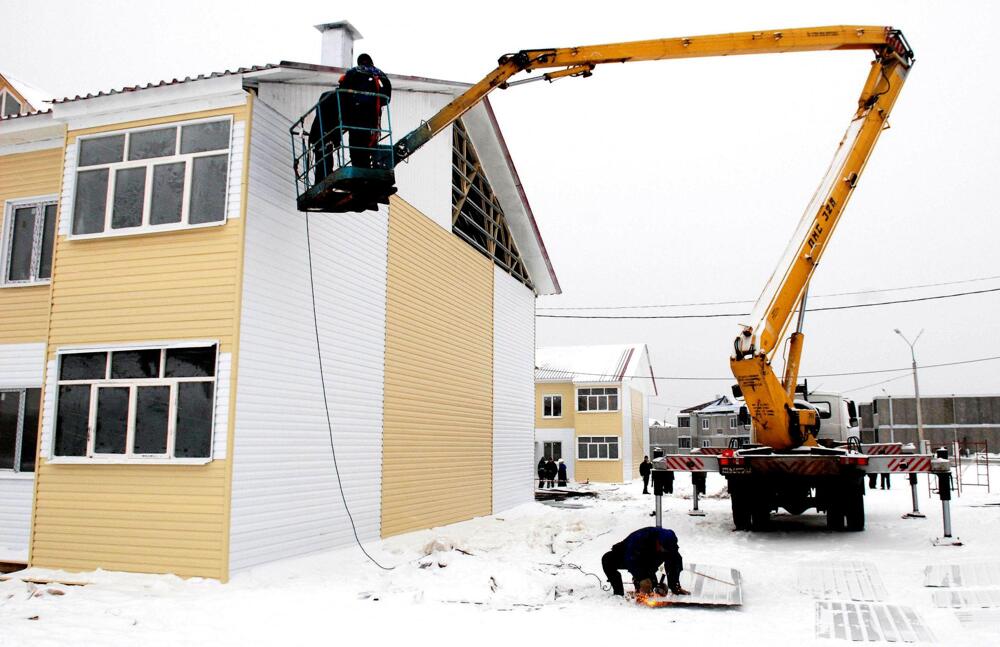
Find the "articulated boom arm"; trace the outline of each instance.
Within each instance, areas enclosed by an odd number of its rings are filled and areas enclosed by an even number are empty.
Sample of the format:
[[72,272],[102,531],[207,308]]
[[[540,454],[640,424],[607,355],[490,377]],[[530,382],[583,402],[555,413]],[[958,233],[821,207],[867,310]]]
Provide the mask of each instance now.
[[[894,51],[907,61],[913,56],[900,33],[890,27],[874,26],[829,26],[674,38],[563,48],[524,50],[501,57],[496,68],[420,126],[399,140],[395,147],[396,164],[406,159],[442,130],[459,118],[494,90],[530,80],[553,80],[566,76],[589,76],[598,64],[737,55],[834,50],[872,49],[878,51]],[[513,83],[508,81],[519,72],[555,68],[563,69]]]

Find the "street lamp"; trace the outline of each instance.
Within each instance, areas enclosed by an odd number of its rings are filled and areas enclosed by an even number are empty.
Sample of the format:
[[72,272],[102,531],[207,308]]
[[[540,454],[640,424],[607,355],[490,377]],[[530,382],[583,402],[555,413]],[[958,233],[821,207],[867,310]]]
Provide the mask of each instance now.
[[911,352],[916,410],[917,428],[919,443],[919,451],[924,452],[924,437],[919,387],[917,373],[917,363],[915,357],[914,347],[923,332],[923,328],[918,335],[911,343],[897,327],[894,332],[900,336],[910,347]]
[[890,438],[889,442],[894,444],[894,421],[893,416],[892,397],[885,388],[881,389],[886,396],[888,400],[889,416],[889,428]]

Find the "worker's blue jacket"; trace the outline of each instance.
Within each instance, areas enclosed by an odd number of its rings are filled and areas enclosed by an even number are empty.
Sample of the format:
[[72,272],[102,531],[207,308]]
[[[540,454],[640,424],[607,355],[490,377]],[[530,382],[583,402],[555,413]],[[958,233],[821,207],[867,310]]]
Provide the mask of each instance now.
[[612,547],[612,552],[620,561],[619,566],[629,571],[635,583],[645,579],[656,581],[656,573],[660,565],[664,565],[667,576],[668,585],[672,590],[679,585],[679,576],[683,568],[683,561],[678,549],[678,539],[672,530],[655,527],[647,527],[633,532],[622,541]]

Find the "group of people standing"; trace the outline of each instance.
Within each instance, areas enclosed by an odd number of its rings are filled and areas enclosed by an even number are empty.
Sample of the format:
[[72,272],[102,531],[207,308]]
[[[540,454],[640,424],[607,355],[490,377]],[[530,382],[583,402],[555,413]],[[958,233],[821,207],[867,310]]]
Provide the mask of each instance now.
[[564,487],[568,484],[567,467],[561,457],[557,462],[550,457],[547,458],[543,456],[540,460],[537,467],[537,472],[539,480],[538,488],[551,488],[556,487],[557,482],[559,487]]

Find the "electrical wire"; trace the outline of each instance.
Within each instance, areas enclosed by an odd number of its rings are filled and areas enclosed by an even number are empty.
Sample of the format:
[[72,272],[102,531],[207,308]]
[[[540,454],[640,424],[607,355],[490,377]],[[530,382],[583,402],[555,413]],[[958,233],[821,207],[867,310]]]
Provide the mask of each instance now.
[[849,389],[843,389],[839,391],[842,393],[847,393],[868,388],[885,384],[905,378],[909,377],[910,373],[908,372],[901,375],[885,380],[862,386]]
[[365,556],[374,564],[382,570],[392,570],[396,567],[386,567],[373,558],[365,549],[358,535],[357,529],[346,498],[338,466],[332,428],[331,414],[328,400],[321,347],[314,280],[313,260],[311,250],[311,240],[309,223],[311,214],[307,212],[305,218],[305,227],[312,310],[320,377],[326,421],[339,492],[357,544]]
[[[724,377],[667,376],[635,375],[624,375],[617,378],[666,380],[673,381],[731,381],[735,379],[732,375]],[[896,368],[806,375],[801,375],[798,377],[805,378],[839,377],[911,371],[911,367],[900,367]],[[919,370],[937,368],[1000,360],[1000,355],[966,360],[934,364],[919,365]],[[601,377],[608,377],[612,374],[578,371],[548,367],[540,368],[536,366],[536,370],[541,370],[564,374],[569,376],[574,375]]]
[[[742,317],[749,316],[750,313],[705,313],[703,314],[648,315],[571,315],[535,314],[535,318],[612,320],[616,319],[625,320],[687,319],[701,319]],[[919,297],[863,304],[857,304],[838,306],[830,306],[807,308],[806,312],[816,312],[866,308],[938,300],[996,292],[1000,292],[1000,287],[980,290],[970,291],[925,297]]]
[[[713,301],[678,303],[635,305],[605,306],[574,306],[542,307],[536,308],[536,311],[591,310],[617,310],[646,309],[716,305],[752,304],[756,302],[751,299],[745,300]],[[885,288],[810,295],[810,299],[862,295],[880,293],[886,293],[933,287],[939,287],[979,282],[1000,279],[1000,275],[968,279]]]

